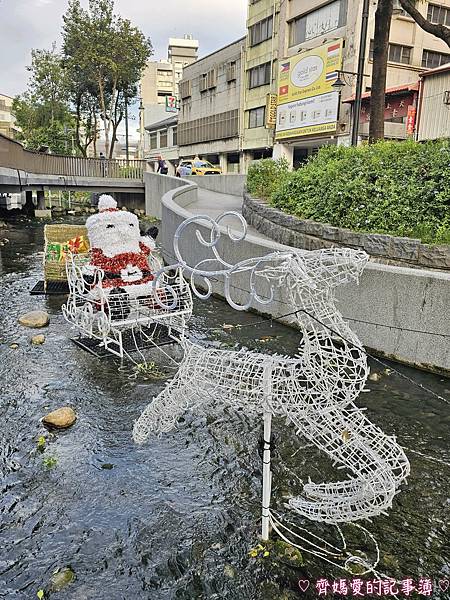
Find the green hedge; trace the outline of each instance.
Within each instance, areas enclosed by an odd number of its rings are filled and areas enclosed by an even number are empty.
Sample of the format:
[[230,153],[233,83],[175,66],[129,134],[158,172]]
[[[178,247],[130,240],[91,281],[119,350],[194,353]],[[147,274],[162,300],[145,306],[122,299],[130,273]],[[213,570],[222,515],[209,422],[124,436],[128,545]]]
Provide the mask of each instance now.
[[[402,142],[384,142],[356,147],[330,146],[324,147],[301,168],[288,174],[279,173],[275,181],[269,177],[270,200],[273,206],[294,215],[358,231],[372,232],[419,238],[426,243],[450,243],[450,145],[448,141],[421,143],[406,141]],[[254,193],[249,185],[249,192]]]
[[265,199],[269,199],[277,186],[279,186],[284,179],[289,173],[289,166],[288,162],[284,157],[277,160],[267,159],[263,159],[253,162],[250,166],[248,172],[246,185],[249,192],[256,197]]

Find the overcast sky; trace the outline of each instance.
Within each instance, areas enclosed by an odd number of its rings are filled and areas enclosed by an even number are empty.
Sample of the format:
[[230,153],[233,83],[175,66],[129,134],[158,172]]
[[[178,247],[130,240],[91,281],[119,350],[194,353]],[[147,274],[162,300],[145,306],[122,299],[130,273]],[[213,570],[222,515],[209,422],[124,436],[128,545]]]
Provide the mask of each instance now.
[[[167,58],[167,43],[169,37],[181,37],[186,33],[192,34],[200,43],[199,55],[203,56],[237,39],[245,34],[247,0],[115,0],[116,12],[129,19],[151,39],[154,49],[154,59]],[[67,6],[67,0],[0,0],[0,92],[12,96],[25,91],[28,75],[26,67],[30,62],[30,52],[32,48],[50,48],[55,40],[59,46],[63,14]],[[83,5],[87,5],[87,0],[82,0]]]

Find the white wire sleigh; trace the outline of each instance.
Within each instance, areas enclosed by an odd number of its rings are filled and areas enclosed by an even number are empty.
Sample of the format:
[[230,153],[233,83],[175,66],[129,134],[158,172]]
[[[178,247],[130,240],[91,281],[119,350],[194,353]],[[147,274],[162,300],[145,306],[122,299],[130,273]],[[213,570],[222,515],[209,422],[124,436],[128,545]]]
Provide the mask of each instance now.
[[[67,259],[67,278],[69,286],[69,299],[62,309],[64,317],[78,331],[81,338],[99,345],[106,351],[121,358],[127,354],[126,341],[131,339],[135,347],[131,350],[140,350],[140,345],[144,340],[148,346],[158,346],[163,329],[165,338],[177,342],[186,330],[186,325],[192,313],[192,297],[189,285],[183,277],[182,269],[166,270],[162,269],[159,259],[152,253],[149,259],[149,271],[159,274],[156,281],[125,287],[108,287],[107,277],[102,269],[89,264],[89,259],[72,254]],[[82,344],[88,350],[88,344]]]

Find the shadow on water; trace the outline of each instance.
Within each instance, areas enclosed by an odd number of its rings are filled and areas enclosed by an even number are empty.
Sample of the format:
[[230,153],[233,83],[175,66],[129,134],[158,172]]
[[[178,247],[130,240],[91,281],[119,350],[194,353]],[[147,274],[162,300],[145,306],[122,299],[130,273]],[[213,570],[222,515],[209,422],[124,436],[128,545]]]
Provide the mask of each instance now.
[[[11,242],[0,248],[1,380],[1,501],[0,598],[29,600],[41,589],[46,589],[55,569],[70,565],[76,575],[75,583],[49,596],[63,599],[128,600],[203,599],[262,600],[318,597],[311,591],[315,579],[347,577],[344,573],[305,553],[303,567],[285,558],[250,559],[248,551],[258,543],[261,482],[261,460],[257,450],[262,425],[257,417],[225,409],[201,415],[185,414],[177,430],[137,448],[131,440],[132,423],[164,383],[129,378],[129,371],[119,371],[117,362],[92,358],[68,341],[71,333],[60,312],[61,298],[30,297],[29,290],[41,276],[42,254],[42,226],[19,219],[0,231]],[[376,518],[368,527],[381,545],[381,571],[397,578],[431,577],[435,581],[449,576],[448,540],[450,470],[448,466],[408,452],[413,472],[407,485],[396,498],[389,515]],[[384,374],[358,402],[368,408],[368,417],[390,434],[395,432],[402,446],[449,463],[448,433],[450,422],[448,406],[393,374]],[[294,355],[298,340],[298,333],[275,323],[243,328],[236,333],[217,330],[223,322],[243,324],[261,320],[257,316],[237,313],[219,300],[197,303],[191,327],[203,342],[222,347],[245,347]],[[305,443],[279,419],[274,419],[274,506],[282,512],[284,494],[300,492],[299,479],[331,480],[337,476],[327,459],[310,446],[296,453]],[[32,331],[17,325],[18,315],[32,308],[44,308],[52,315],[44,346],[30,346]],[[68,404],[75,406],[79,419],[69,431],[49,434],[38,421],[47,411]],[[437,376],[395,366],[438,393],[450,397],[450,381]],[[307,593],[299,592],[298,578],[312,581]],[[37,440],[45,434],[45,452],[38,452]],[[449,598],[449,594],[436,591],[434,598]],[[316,533],[326,533],[325,527],[315,527]]]

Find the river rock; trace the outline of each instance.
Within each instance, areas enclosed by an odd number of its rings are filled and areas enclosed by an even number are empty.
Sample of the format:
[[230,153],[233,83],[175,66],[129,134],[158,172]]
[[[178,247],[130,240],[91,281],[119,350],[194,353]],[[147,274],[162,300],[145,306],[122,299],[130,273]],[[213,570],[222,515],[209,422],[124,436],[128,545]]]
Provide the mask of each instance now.
[[76,414],[71,407],[63,407],[51,412],[44,416],[42,420],[43,424],[48,426],[57,428],[62,429],[68,428],[74,424],[77,418]]
[[75,574],[70,567],[66,567],[53,573],[50,583],[50,592],[56,592],[60,591],[75,580]]
[[369,375],[368,378],[369,381],[376,382],[380,381],[382,377],[381,373],[374,372]]
[[45,336],[42,334],[37,334],[31,338],[31,341],[32,345],[40,345],[44,343],[45,341]]
[[39,328],[47,326],[49,322],[49,315],[44,311],[35,310],[27,313],[21,316],[18,321],[21,325],[32,328]]

